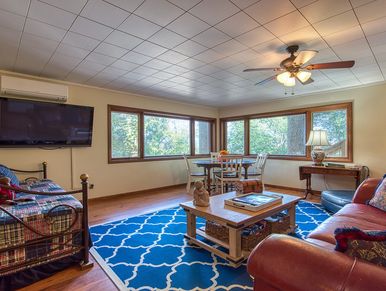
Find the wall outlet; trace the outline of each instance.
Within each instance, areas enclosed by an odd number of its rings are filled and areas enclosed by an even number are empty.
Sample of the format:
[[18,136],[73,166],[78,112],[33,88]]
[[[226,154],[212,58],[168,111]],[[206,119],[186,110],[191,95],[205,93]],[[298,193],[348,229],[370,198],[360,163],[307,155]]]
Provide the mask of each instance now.
[[89,189],[94,189],[94,184],[89,184]]

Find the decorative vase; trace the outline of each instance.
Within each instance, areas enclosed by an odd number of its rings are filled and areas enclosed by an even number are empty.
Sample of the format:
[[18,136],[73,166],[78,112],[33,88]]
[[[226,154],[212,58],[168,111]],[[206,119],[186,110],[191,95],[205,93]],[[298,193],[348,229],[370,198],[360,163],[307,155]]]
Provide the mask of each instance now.
[[314,163],[314,165],[319,166],[323,165],[323,163],[322,163],[325,157],[325,153],[322,149],[318,148],[314,148],[311,152],[311,157]]

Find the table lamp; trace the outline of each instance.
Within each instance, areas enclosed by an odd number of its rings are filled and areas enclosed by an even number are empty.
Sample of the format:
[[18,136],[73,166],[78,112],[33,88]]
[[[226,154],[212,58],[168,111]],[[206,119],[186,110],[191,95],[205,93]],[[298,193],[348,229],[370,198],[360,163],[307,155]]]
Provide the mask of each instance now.
[[310,133],[309,138],[306,144],[308,146],[313,146],[311,153],[311,157],[314,163],[314,165],[318,166],[323,165],[323,161],[325,157],[325,153],[323,149],[320,147],[330,145],[327,139],[327,132],[324,130],[311,130]]

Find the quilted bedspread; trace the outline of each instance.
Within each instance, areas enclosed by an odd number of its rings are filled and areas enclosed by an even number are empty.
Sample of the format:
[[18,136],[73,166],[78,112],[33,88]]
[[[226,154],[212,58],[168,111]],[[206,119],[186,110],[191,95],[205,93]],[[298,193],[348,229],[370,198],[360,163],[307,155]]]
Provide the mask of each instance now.
[[[79,246],[81,243],[81,222],[82,204],[71,195],[57,195],[53,196],[43,195],[33,195],[18,193],[18,197],[29,198],[34,200],[26,202],[18,202],[17,205],[0,205],[4,210],[0,209],[0,275],[6,274],[9,267],[15,267],[23,263],[27,262],[29,267],[56,259],[79,251],[74,245]],[[64,192],[62,188],[50,180],[41,180],[31,184],[21,183],[20,187],[34,191],[45,192]],[[57,235],[48,239],[43,236],[47,235]],[[7,213],[8,212],[19,219],[19,221]],[[26,268],[20,265],[20,270]],[[3,250],[8,247],[7,251]]]

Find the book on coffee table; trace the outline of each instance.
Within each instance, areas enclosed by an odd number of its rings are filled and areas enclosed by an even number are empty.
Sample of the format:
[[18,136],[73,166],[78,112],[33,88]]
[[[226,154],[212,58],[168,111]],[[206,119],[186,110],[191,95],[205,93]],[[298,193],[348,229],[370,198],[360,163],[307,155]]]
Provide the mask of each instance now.
[[233,198],[224,200],[225,205],[227,205],[248,210],[253,211],[257,211],[282,202],[282,196],[278,194],[270,193],[249,193],[247,194],[241,195]]

